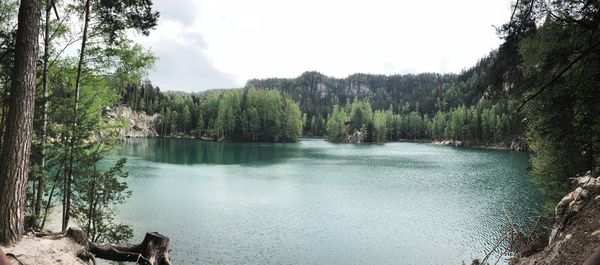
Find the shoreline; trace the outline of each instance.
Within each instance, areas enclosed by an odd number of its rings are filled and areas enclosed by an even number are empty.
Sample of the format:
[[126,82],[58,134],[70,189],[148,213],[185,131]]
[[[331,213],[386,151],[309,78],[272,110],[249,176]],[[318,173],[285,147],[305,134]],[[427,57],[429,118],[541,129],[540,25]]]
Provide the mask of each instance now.
[[[399,139],[401,140],[391,141],[380,143],[375,142],[369,143],[358,143],[361,144],[375,144],[380,145],[388,143],[420,143],[454,147],[459,148],[465,148],[484,149],[495,150],[516,151],[529,153],[529,150],[518,150],[504,144],[492,144],[494,145],[478,144],[472,145],[461,141],[445,140],[441,141],[427,140],[419,140]],[[214,139],[207,137],[200,137],[188,135],[178,135],[162,136],[148,136],[144,137],[134,136],[126,136],[123,138],[134,139],[146,138],[157,139],[183,139],[198,140],[208,142],[233,142],[230,141]],[[321,139],[328,142],[338,144],[352,144],[350,143],[343,143],[331,142],[327,140],[327,137],[323,136],[303,136],[298,141],[298,142],[304,139]],[[266,143],[290,143],[288,142],[263,142]],[[241,143],[261,143],[259,142],[238,142]],[[460,142],[460,146],[456,146],[458,142]]]
[[[529,153],[528,152],[527,150],[516,150],[509,147],[510,146],[495,144],[495,145],[475,144],[477,145],[464,144],[464,145],[457,148],[471,148],[482,149],[501,150],[514,151],[525,152]],[[452,141],[446,140],[444,141],[431,141],[427,142],[429,143],[437,145],[442,145],[456,147],[454,142]]]

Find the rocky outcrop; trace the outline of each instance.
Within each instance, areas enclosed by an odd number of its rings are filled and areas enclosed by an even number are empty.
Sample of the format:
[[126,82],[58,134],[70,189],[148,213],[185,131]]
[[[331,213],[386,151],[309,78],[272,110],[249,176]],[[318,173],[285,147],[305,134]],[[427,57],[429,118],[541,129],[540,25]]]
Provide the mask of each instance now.
[[509,146],[507,142],[489,143],[490,142],[485,143],[468,141],[450,140],[433,141],[433,143],[438,144],[451,146],[458,147],[468,147],[483,148],[498,149],[507,150],[524,151],[528,151],[528,146],[526,141],[524,137],[518,137],[513,138]]
[[464,147],[465,145],[466,144],[462,141],[454,140],[443,140],[441,141],[435,141],[432,143],[438,144],[450,146],[459,147]]
[[510,148],[511,150],[522,151],[526,151],[528,150],[528,146],[526,141],[524,137],[515,137],[511,142]]
[[156,120],[158,119],[159,115],[155,114],[151,116],[146,114],[145,112],[137,112],[126,106],[117,106],[113,108],[107,106],[103,111],[103,116],[107,122],[121,126],[122,128],[119,133],[122,137],[142,138],[147,137],[157,137],[159,136],[154,126]]
[[548,246],[542,251],[525,258],[513,259],[510,264],[515,265],[568,264],[580,264],[589,259],[596,251],[596,254],[600,253],[600,218],[597,217],[600,210],[600,178],[596,172],[588,171],[584,176],[580,176],[571,179],[573,186],[573,191],[562,198],[555,208],[555,220],[549,240]]
[[360,138],[361,140],[361,132],[357,130],[355,130],[352,134],[348,136],[347,142],[355,144],[359,144],[361,143]]

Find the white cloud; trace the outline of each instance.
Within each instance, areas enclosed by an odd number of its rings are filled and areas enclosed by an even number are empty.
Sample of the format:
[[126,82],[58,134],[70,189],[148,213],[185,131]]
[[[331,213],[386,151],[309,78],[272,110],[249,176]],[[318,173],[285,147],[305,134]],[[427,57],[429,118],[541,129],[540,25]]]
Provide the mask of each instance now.
[[202,90],[214,87],[242,86],[248,78],[283,77],[294,77],[308,70],[316,70],[328,75],[343,77],[356,72],[389,74],[427,72],[458,72],[463,68],[471,66],[479,59],[501,43],[492,25],[499,26],[510,18],[510,0],[406,1],[371,0],[367,1],[326,0],[186,0],[183,5],[178,1],[158,0],[156,6],[162,14],[158,30],[143,42],[150,47],[161,57],[156,70],[150,75],[153,81],[168,89]]

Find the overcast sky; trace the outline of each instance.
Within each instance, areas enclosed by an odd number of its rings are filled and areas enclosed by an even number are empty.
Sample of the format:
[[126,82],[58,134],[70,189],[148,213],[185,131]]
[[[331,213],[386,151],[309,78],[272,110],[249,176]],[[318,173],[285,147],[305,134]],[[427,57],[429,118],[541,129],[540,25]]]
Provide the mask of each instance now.
[[161,14],[159,25],[148,37],[137,37],[138,41],[153,51],[159,58],[154,71],[150,72],[149,79],[164,90],[200,91],[212,88],[241,87],[249,78],[283,77],[296,77],[305,71],[314,70],[330,76],[343,77],[356,73],[398,74],[428,72],[458,72],[464,68],[469,67],[500,44],[494,28],[508,21],[510,14],[510,0],[435,0],[425,1],[403,0],[224,0],[154,0],[155,7]]

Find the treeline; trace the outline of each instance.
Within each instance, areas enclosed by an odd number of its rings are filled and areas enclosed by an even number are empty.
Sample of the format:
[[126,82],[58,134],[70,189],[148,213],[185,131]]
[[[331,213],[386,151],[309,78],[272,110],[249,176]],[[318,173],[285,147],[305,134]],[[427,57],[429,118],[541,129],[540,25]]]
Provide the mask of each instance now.
[[[498,51],[494,51],[479,61],[475,66],[464,71],[460,74],[438,74],[432,73],[397,75],[385,75],[355,74],[343,79],[328,77],[317,72],[306,72],[297,78],[288,79],[282,78],[251,80],[247,81],[247,87],[257,87],[280,90],[290,96],[299,103],[303,112],[308,115],[304,127],[304,134],[314,136],[324,136],[326,132],[324,126],[333,106],[345,106],[357,100],[364,100],[369,102],[373,110],[389,110],[393,113],[406,115],[412,112],[418,113],[421,117],[426,114],[431,118],[439,112],[448,113],[462,106],[469,108],[484,108],[476,105],[500,102],[507,102],[510,96],[511,80],[505,78],[497,71],[508,71]],[[516,115],[518,119],[523,119],[521,115]]]
[[160,115],[155,125],[159,134],[163,136],[178,135],[204,137],[215,139],[238,141],[286,142],[295,142],[302,136],[303,116],[297,103],[275,90],[260,90],[251,88],[241,89],[216,90],[200,93],[169,92],[163,93],[157,88],[153,87],[150,83],[139,86],[130,86],[122,92],[122,103],[137,111],[143,111],[149,114],[157,113]]
[[494,104],[488,103],[479,104],[475,107],[468,108],[463,105],[446,112],[438,111],[433,117],[419,112],[406,110],[397,113],[392,106],[385,110],[374,110],[369,102],[365,100],[355,100],[342,107],[336,105],[328,116],[326,127],[327,136],[330,141],[339,142],[346,142],[351,141],[350,135],[360,132],[360,142],[376,142],[380,143],[388,141],[407,140],[434,140],[438,141],[450,139],[464,141],[470,144],[495,144],[509,141],[512,136],[519,132],[518,125],[513,123],[513,119],[507,114],[508,109],[507,104],[499,103]]
[[296,78],[284,78],[254,79],[247,82],[246,86],[280,90],[299,102],[302,111],[307,114],[309,121],[314,117],[326,117],[333,105],[344,106],[352,102],[356,99],[369,101],[374,110],[387,110],[391,104],[394,108],[394,112],[407,111],[414,111],[432,116],[438,111],[447,111],[462,105],[469,107],[476,105],[484,98],[490,101],[505,100],[509,97],[505,88],[511,83],[506,83],[501,72],[506,68],[498,59],[499,53],[495,51],[479,61],[474,67],[470,68],[459,74],[442,74],[432,73],[393,75],[354,74],[341,79],[326,76],[317,72],[306,72]]

